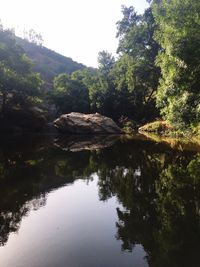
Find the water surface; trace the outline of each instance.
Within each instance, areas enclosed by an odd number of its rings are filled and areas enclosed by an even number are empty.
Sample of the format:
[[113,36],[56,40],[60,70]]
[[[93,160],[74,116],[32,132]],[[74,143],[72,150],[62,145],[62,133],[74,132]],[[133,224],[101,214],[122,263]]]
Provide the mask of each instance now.
[[104,266],[115,267],[147,267],[200,266],[200,154],[192,150],[185,150],[173,149],[165,144],[153,142],[140,137],[128,139],[112,137],[82,138],[43,136],[25,136],[21,137],[2,138],[0,144],[1,148],[0,159],[0,266],[7,267],[62,267],[66,266],[75,267],[100,267]]

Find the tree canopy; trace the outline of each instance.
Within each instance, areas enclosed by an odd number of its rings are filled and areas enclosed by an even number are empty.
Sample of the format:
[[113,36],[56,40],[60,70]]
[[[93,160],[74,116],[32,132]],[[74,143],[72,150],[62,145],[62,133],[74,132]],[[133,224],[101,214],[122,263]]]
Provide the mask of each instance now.
[[[38,97],[41,90],[42,82],[38,74],[32,72],[32,64],[18,43],[25,47],[26,52],[36,63],[36,68],[45,78],[45,87],[48,97],[43,99],[48,107],[54,104],[57,109],[58,113],[76,111],[88,113],[93,112],[99,112],[118,121],[122,118],[127,118],[141,124],[159,118],[166,121],[175,128],[180,130],[198,128],[200,117],[200,93],[199,89],[200,63],[200,2],[191,0],[151,0],[149,7],[142,14],[138,14],[133,7],[122,6],[122,19],[117,22],[117,37],[119,41],[116,58],[107,51],[100,51],[98,55],[98,68],[89,68],[74,62],[73,66],[60,55],[52,55],[55,60],[51,61],[45,48],[40,46],[38,41],[43,38],[33,30],[28,31],[31,43],[17,39],[12,31],[0,28],[0,71],[1,75],[0,86],[2,115],[5,111],[5,107],[12,104],[19,105],[23,104],[28,100]],[[40,61],[34,59],[35,55],[27,44],[38,48]],[[41,62],[45,60],[45,68]],[[58,57],[60,61],[56,64]]]
[[0,72],[1,76],[0,81],[1,107],[1,112],[2,116],[4,116],[8,107],[19,106],[27,104],[31,102],[34,98],[39,96],[42,85],[42,81],[39,74],[33,73],[31,69],[32,65],[31,62],[24,53],[23,49],[17,45],[14,37],[14,33],[10,30],[4,30],[2,25],[1,27],[0,32]]
[[156,59],[156,65],[160,67],[162,75],[158,89],[157,98],[157,104],[160,109],[162,115],[173,124],[174,124],[178,127],[189,127],[193,124],[198,123],[200,118],[200,91],[199,89],[200,85],[199,81],[200,69],[200,20],[199,16],[200,12],[200,1],[184,0],[183,1],[177,0],[170,1],[164,0],[162,1],[153,1],[152,4],[153,13],[157,25],[157,29],[155,33],[155,38],[162,48]]

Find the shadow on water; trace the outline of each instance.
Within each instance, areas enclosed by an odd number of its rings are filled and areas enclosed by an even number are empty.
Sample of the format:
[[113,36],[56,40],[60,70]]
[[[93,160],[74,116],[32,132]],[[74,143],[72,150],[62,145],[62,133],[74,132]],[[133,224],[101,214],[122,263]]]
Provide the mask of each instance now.
[[197,137],[176,137],[164,136],[152,133],[144,132],[141,134],[145,139],[149,140],[153,140],[153,141],[158,143],[167,145],[171,147],[171,148],[175,150],[186,151],[200,152],[200,139]]
[[0,165],[0,246],[5,245],[11,232],[18,231],[22,218],[28,215],[29,211],[45,205],[48,192],[64,185],[72,183],[77,179],[91,180],[94,173],[98,174],[98,188],[100,201],[105,201],[115,195],[124,208],[117,208],[118,221],[116,223],[116,239],[120,242],[122,251],[133,251],[136,244],[142,244],[146,252],[148,265],[154,267],[200,266],[200,155],[194,151],[174,150],[169,146],[140,138],[129,139],[117,137],[101,137],[74,139],[70,137],[38,136],[27,136],[12,138],[1,138]]

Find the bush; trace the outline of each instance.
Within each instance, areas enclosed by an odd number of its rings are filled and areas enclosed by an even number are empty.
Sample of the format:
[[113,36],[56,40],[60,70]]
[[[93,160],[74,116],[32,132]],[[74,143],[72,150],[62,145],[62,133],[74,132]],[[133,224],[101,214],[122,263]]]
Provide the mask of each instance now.
[[166,133],[173,130],[173,128],[168,122],[164,121],[156,121],[154,122],[148,123],[141,127],[139,129],[140,132],[146,131],[149,132],[162,133]]
[[119,119],[119,123],[121,127],[124,132],[129,134],[132,133],[137,130],[138,126],[137,126],[136,122],[135,122],[127,117],[123,116]]

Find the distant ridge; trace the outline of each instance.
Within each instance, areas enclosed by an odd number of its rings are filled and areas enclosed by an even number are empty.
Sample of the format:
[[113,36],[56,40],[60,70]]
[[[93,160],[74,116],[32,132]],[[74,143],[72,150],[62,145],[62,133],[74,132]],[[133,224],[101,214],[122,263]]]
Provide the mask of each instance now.
[[67,73],[69,74],[77,70],[79,70],[85,68],[86,66],[80,63],[78,63],[74,61],[70,58],[62,55],[54,51],[43,46],[41,46],[18,37],[16,37],[16,40],[19,45],[23,48],[27,56],[33,61],[34,65],[33,70],[40,73],[43,79],[49,82],[52,82],[52,79],[57,75],[61,73]]

